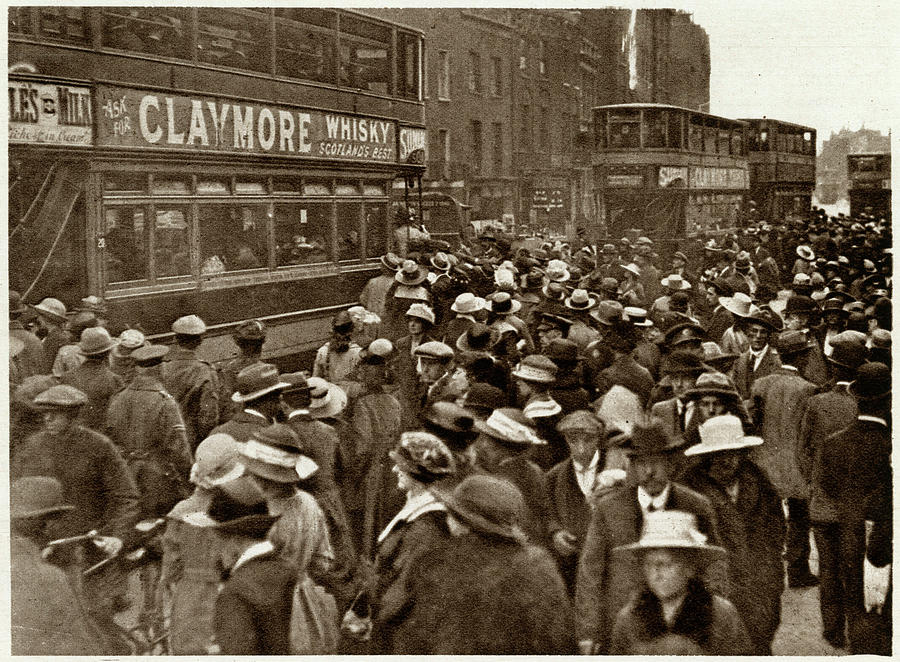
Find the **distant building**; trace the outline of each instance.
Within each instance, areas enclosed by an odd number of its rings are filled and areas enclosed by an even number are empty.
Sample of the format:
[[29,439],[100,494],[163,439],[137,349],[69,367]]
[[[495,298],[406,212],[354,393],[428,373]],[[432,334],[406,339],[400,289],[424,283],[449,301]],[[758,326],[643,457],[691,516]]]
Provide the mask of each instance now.
[[822,204],[834,204],[839,201],[848,199],[847,154],[890,151],[890,138],[875,130],[862,128],[855,132],[845,128],[836,133],[832,132],[829,138],[823,141],[822,148],[818,154],[816,166],[817,172],[816,201]]
[[579,226],[587,228],[595,218],[590,163],[591,107],[624,102],[658,102],[709,110],[709,44],[705,29],[693,23],[689,14],[674,10],[583,9],[579,10],[366,8],[365,12],[424,30],[426,42],[425,85],[428,149],[425,188],[445,192],[472,207],[472,220],[514,220],[519,229],[544,229],[572,235]]

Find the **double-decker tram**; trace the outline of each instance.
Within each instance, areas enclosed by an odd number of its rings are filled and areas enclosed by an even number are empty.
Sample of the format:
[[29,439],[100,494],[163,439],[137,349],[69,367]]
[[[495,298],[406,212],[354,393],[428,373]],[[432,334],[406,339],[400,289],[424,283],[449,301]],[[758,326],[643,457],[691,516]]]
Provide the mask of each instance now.
[[602,235],[604,230],[611,236],[623,236],[628,229],[636,229],[654,239],[670,245],[678,244],[688,239],[727,230],[739,224],[745,195],[748,190],[747,123],[680,107],[658,104],[621,104],[593,108],[595,143],[592,159],[595,194]]
[[322,343],[334,312],[353,303],[366,280],[377,272],[378,257],[389,250],[393,181],[415,182],[424,171],[424,107],[421,95],[423,34],[355,11],[305,8],[43,7],[9,8],[9,164],[10,285],[32,303],[51,295],[71,306],[90,293],[106,298],[113,332],[139,323],[147,334],[165,337],[174,318],[195,312],[211,326],[210,356],[223,359],[234,350],[226,336],[235,323],[255,316],[271,326],[265,356],[282,362]]
[[748,146],[750,182],[749,198],[754,201],[760,218],[776,221],[807,218],[811,209],[812,197],[816,184],[816,132],[814,128],[771,119],[744,119],[748,124]]
[[879,218],[891,219],[891,153],[877,153],[853,154],[847,155],[848,187],[851,217],[866,214]]

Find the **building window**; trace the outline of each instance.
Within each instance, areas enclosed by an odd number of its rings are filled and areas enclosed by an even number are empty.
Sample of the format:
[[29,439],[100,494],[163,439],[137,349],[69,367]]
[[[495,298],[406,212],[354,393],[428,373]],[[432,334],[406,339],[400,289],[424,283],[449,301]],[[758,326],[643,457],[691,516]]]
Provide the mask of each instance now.
[[450,162],[450,134],[448,129],[438,129],[438,140],[439,154],[441,159],[445,164]]
[[539,72],[542,76],[546,74],[545,65],[545,42],[541,39],[539,43],[538,66]]
[[481,173],[483,147],[482,130],[482,122],[475,120],[471,122],[470,130],[471,134],[471,162],[473,174],[478,175]]
[[549,151],[550,141],[549,112],[547,106],[542,106],[540,110],[541,115],[540,122],[540,141],[541,151],[545,152]]
[[503,132],[501,123],[493,123],[492,127],[493,131],[492,160],[493,174],[496,176],[501,176],[503,171]]
[[525,39],[519,39],[519,69],[523,71],[527,69],[527,45]]
[[521,140],[522,146],[525,151],[532,151],[533,146],[532,141],[532,136],[530,110],[530,105],[523,105],[521,108]]
[[437,63],[438,67],[437,74],[437,95],[439,99],[450,99],[450,57],[448,51],[438,51],[438,58]]
[[498,57],[492,57],[492,82],[493,86],[492,91],[493,95],[497,96],[501,96],[503,87],[502,74],[503,76],[502,67],[502,60]]
[[470,92],[478,94],[482,93],[482,83],[481,62],[480,55],[475,52],[469,52],[469,61],[468,84]]
[[31,7],[8,7],[8,32],[13,33],[31,34],[32,30]]

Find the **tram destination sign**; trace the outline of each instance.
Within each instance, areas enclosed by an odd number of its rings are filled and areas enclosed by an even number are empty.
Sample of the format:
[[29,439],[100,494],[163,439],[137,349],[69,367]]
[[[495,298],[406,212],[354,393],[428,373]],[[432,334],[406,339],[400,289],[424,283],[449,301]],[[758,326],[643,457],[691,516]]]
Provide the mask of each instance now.
[[90,88],[10,79],[8,83],[9,109],[9,143],[18,143],[72,146],[89,146],[93,144],[91,95]]
[[397,162],[397,130],[395,121],[325,111],[199,95],[179,95],[99,84],[96,96],[97,146],[171,150],[210,153],[223,153],[369,162]]

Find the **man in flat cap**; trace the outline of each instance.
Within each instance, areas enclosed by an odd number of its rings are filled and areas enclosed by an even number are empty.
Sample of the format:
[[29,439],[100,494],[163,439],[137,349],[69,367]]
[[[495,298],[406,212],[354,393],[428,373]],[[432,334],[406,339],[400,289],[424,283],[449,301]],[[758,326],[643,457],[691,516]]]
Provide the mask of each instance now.
[[218,378],[215,368],[209,363],[197,357],[197,350],[202,342],[206,327],[205,323],[195,314],[179,318],[172,324],[176,345],[166,356],[161,369],[162,383],[179,405],[186,428],[188,442],[191,453],[219,422],[219,395]]

